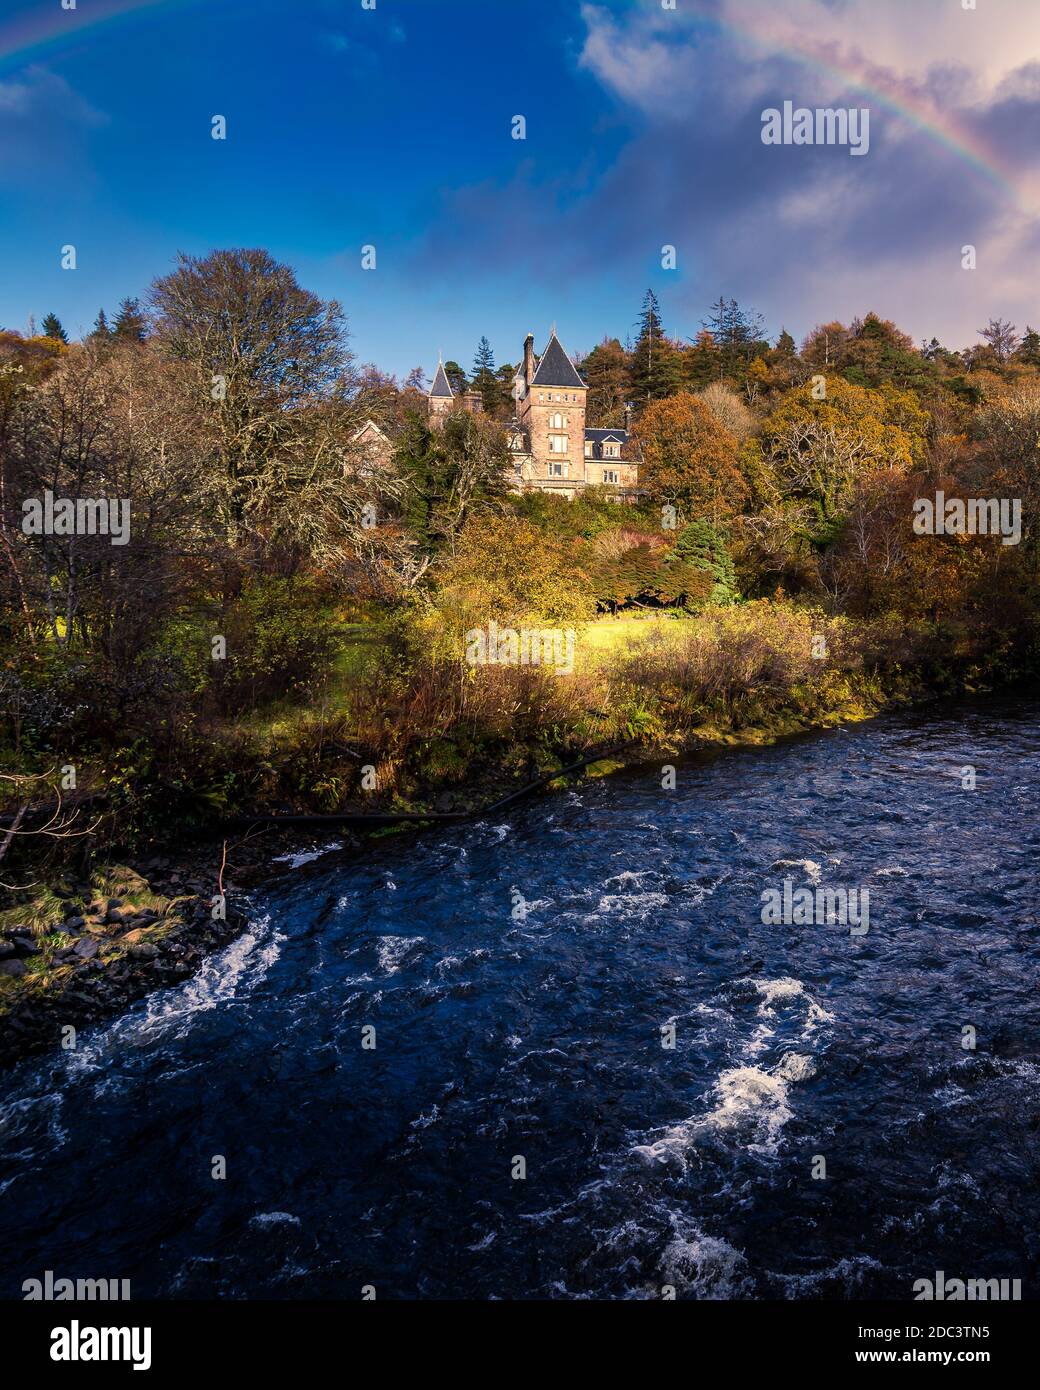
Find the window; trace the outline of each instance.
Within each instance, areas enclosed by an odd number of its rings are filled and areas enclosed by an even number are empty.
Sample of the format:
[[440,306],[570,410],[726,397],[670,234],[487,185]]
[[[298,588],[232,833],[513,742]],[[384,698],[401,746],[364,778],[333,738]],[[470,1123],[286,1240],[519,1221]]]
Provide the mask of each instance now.
[[547,472],[549,477],[565,477],[565,465],[561,462],[550,462],[547,466]]
[[605,469],[603,475],[603,480],[604,484],[619,484],[619,474],[618,470],[609,469]]
[[551,435],[549,438],[549,449],[551,453],[564,454],[568,452],[568,436],[564,435]]
[[593,456],[593,443],[590,439],[585,441],[584,449],[585,457],[589,458]]
[[565,417],[559,413],[554,413],[549,420],[549,429],[562,430],[565,425]]
[[616,443],[605,443],[603,450],[604,458],[620,458],[620,446]]

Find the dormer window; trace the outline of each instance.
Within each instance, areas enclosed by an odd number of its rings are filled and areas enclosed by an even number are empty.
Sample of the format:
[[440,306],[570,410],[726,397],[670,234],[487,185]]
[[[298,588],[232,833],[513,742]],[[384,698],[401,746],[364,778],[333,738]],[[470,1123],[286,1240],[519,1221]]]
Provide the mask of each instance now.
[[605,442],[603,448],[603,455],[607,458],[620,458],[620,445],[615,442]]
[[591,440],[586,440],[584,448],[585,457],[589,458],[593,457],[593,444]]

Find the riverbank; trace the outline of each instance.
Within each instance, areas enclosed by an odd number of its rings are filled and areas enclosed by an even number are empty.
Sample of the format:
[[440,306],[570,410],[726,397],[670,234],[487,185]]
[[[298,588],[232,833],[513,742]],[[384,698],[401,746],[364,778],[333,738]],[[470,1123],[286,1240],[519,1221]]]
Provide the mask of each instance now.
[[[693,622],[648,622],[643,641],[592,645],[592,656],[566,681],[547,670],[496,668],[469,672],[460,695],[457,666],[415,663],[410,689],[423,696],[427,734],[415,728],[416,711],[381,739],[349,738],[344,726],[361,700],[344,701],[338,727],[323,705],[318,753],[306,720],[280,743],[218,731],[197,775],[200,790],[218,761],[227,769],[226,813],[195,825],[178,813],[184,804],[146,787],[136,794],[149,813],[132,840],[96,851],[90,872],[60,863],[0,916],[0,1067],[32,1052],[61,1045],[64,1027],[81,1028],[120,1012],[145,993],[189,978],[212,950],[226,943],[247,926],[242,894],[270,881],[313,851],[316,834],[358,853],[370,839],[438,822],[475,820],[513,798],[566,784],[568,768],[592,779],[638,764],[662,766],[701,750],[765,746],[793,736],[867,720],[885,711],[1006,685],[1020,672],[991,646],[957,643],[949,632],[895,620],[856,624],[787,606],[762,603],[717,610]],[[369,758],[370,781],[357,773]],[[262,783],[248,773],[262,767]]]
[[[272,885],[279,877],[333,849],[360,853],[369,839],[417,830],[415,822],[375,830],[366,837],[342,828],[333,817],[308,827],[258,822],[236,839],[205,837],[160,855],[150,848],[86,880],[60,880],[0,919],[0,1070],[27,1056],[59,1047],[75,1049],[77,1031],[117,1016],[154,989],[178,985],[193,975],[211,952],[225,946],[249,926],[243,896]],[[730,728],[705,726],[680,741],[655,747],[635,742],[588,761],[577,772],[551,771],[529,786],[510,785],[502,768],[493,784],[467,787],[468,806],[460,818],[476,822],[501,800],[564,787],[572,775],[597,779],[640,765],[658,769],[666,760],[730,748],[762,747],[845,723],[857,723],[909,701],[901,697],[881,706],[852,701],[844,711],[827,711],[814,724],[792,714],[767,724]],[[318,848],[313,836],[322,829],[335,839]]]

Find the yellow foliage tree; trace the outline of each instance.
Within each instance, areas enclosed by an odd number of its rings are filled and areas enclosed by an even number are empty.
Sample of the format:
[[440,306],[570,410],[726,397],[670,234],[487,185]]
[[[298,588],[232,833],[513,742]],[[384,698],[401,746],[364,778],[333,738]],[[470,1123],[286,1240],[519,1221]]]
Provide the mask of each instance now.
[[639,477],[658,501],[676,504],[688,519],[705,518],[717,527],[738,512],[749,497],[749,490],[737,463],[738,443],[733,434],[722,425],[703,400],[685,391],[648,405],[635,429],[645,459]]

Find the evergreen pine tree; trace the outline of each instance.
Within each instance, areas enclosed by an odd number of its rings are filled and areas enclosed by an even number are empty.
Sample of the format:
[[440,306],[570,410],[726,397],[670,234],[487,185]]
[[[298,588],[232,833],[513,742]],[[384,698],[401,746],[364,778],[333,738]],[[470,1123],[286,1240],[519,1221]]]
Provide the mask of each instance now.
[[121,301],[114,325],[113,336],[136,341],[144,341],[146,334],[146,319],[136,298],[126,297]]
[[461,396],[468,388],[466,374],[458,363],[452,359],[443,364],[445,374],[455,397]]
[[69,342],[66,332],[57,316],[51,312],[44,317],[41,327],[43,336],[60,341],[65,344]]
[[1040,366],[1040,333],[1035,329],[1027,325],[1016,355],[1019,360],[1029,365]]
[[653,289],[648,289],[643,301],[639,322],[639,337],[631,353],[629,370],[635,399],[643,403],[664,397],[678,390],[681,366],[675,346],[666,339],[661,320],[659,303]]
[[105,310],[101,308],[95,321],[95,323],[89,338],[95,340],[107,340],[111,338],[112,334],[112,330],[109,324]]
[[739,595],[734,564],[719,532],[706,518],[697,518],[686,525],[679,534],[672,552],[673,560],[707,572],[712,576],[715,583],[707,602],[723,605],[735,603]]
[[495,370],[494,355],[489,341],[486,336],[481,336],[474,359],[471,389],[478,392],[481,396],[484,410],[488,415],[495,416],[499,402],[499,385]]

